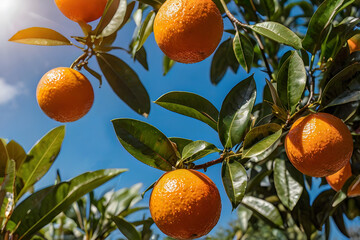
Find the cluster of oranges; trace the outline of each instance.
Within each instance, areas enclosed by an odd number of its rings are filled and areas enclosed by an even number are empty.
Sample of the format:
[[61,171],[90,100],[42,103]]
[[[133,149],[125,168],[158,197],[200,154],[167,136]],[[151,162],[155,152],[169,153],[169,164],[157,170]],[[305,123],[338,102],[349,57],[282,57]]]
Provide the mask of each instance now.
[[[201,237],[209,232],[216,224],[220,216],[221,208],[221,201],[217,187],[206,175],[194,170],[178,169],[164,174],[155,185],[150,198],[150,208],[151,214],[157,226],[166,234],[177,239],[189,239]],[[309,176],[326,178],[330,186],[337,191],[341,189],[348,178],[352,175],[350,161],[353,149],[353,142],[351,134],[345,124],[339,119],[332,115],[324,113],[316,113],[298,119],[292,126],[285,139],[285,147],[288,158],[299,171]],[[212,0],[167,0],[158,11],[154,23],[154,36],[159,47],[167,56],[176,61],[184,63],[195,63],[203,60],[212,54],[217,47],[222,37],[223,29],[223,23],[221,15],[217,7]],[[79,72],[71,68],[60,67],[52,70],[45,74],[40,81],[37,88],[37,99],[40,107],[49,117],[61,122],[70,122],[78,120],[86,114],[92,106],[94,99],[94,93],[91,85],[87,78]],[[108,0],[54,0],[57,6],[65,16],[76,22],[89,22],[98,19],[102,14]],[[356,36],[348,40],[348,45],[351,52],[360,50],[360,38]],[[360,183],[356,186],[349,186],[348,196],[360,196]]]
[[[348,178],[352,176],[350,161],[353,150],[353,140],[350,132],[346,125],[338,118],[330,114],[324,113],[317,113],[300,118],[295,121],[285,139],[285,147],[287,155],[292,164],[302,173],[314,177],[325,177],[330,186],[335,190],[338,191],[342,188]],[[349,186],[348,196],[360,196],[360,184]]]

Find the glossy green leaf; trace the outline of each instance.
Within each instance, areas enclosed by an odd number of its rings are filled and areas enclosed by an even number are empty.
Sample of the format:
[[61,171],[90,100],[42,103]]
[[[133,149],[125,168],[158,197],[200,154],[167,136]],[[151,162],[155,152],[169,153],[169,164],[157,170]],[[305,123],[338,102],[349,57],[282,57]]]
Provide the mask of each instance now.
[[126,13],[127,8],[127,4],[126,0],[113,0],[113,1],[105,16],[103,18],[99,28],[96,30],[101,33],[100,34],[101,37],[105,37],[109,36],[118,30],[122,24],[123,24]]
[[355,84],[356,83],[356,79],[358,79],[357,75],[360,71],[360,63],[355,63],[349,66],[348,66],[342,70],[338,73],[332,78],[330,80],[325,87],[321,96],[321,102],[322,106],[325,106],[336,99],[348,89],[347,85],[348,86],[352,80]]
[[120,142],[126,150],[138,160],[148,165],[161,170],[168,171],[172,170],[172,166],[175,166],[178,159],[176,154],[176,150],[168,138],[164,134],[154,127],[144,122],[131,119],[116,119],[112,121],[117,136]]
[[236,30],[236,34],[233,40],[233,49],[236,57],[241,66],[245,69],[246,72],[249,72],[251,68],[253,62],[254,54],[253,46],[250,40],[244,35],[237,31]]
[[26,159],[21,166],[18,171],[18,175],[22,178],[24,182],[24,186],[18,194],[16,200],[17,201],[24,194],[40,179],[46,174],[59,154],[61,147],[65,134],[65,126],[61,126],[52,130],[43,137],[40,140],[37,144],[33,146],[28,155]]
[[175,137],[170,137],[169,139],[172,143],[176,145],[176,148],[180,155],[183,151],[184,147],[194,141],[191,141],[193,140],[181,138]]
[[215,84],[216,85],[220,82],[225,75],[226,71],[230,68],[236,73],[239,66],[239,64],[237,61],[233,48],[233,42],[231,38],[229,38],[229,39],[221,43],[215,52],[213,57],[212,60],[210,70],[210,75],[211,83]]
[[307,32],[305,37],[302,42],[302,46],[307,50],[313,54],[319,49],[321,41],[325,36],[327,27],[331,24],[333,18],[334,18],[337,11],[341,6],[344,0],[325,0],[318,8],[312,17],[308,26]]
[[303,185],[301,184],[303,181],[302,174],[297,171],[291,164],[290,162],[283,159],[277,158],[274,162],[274,181],[277,194],[281,201],[285,206],[291,210],[295,207],[301,196],[303,189]]
[[136,72],[131,68],[123,61],[117,57],[110,54],[102,53],[97,55],[97,60],[102,71],[109,84],[115,93],[131,108],[137,113],[147,117],[150,111],[150,101],[149,96],[146,90],[142,84]]
[[112,219],[115,223],[117,227],[121,232],[127,239],[136,240],[141,240],[141,236],[139,232],[136,230],[135,226],[134,226],[123,218],[114,216]]
[[302,59],[296,51],[293,52],[282,65],[278,73],[277,82],[277,91],[282,102],[284,106],[285,106],[289,109],[291,114],[295,112],[297,106],[303,94],[305,88],[306,82],[307,77],[305,67]]
[[151,11],[147,16],[142,24],[141,28],[140,29],[138,38],[138,42],[136,50],[137,51],[142,47],[146,40],[152,32],[153,31],[153,27],[155,16],[156,15],[154,11]]
[[293,32],[288,28],[281,24],[276,22],[267,21],[267,22],[258,23],[254,25],[250,25],[249,27],[254,31],[277,42],[291,46],[295,48],[296,49],[301,49],[302,47],[301,43],[301,39]]
[[262,219],[279,227],[282,228],[283,222],[283,221],[280,214],[278,210],[275,206],[268,202],[264,200],[250,196],[245,196],[242,201],[242,204],[246,207],[253,211],[256,215]]
[[248,128],[250,118],[250,114],[254,105],[256,97],[256,86],[255,81],[253,75],[252,75],[235,86],[228,94],[223,102],[220,112],[218,125],[219,135],[221,142],[225,148],[231,148],[242,141],[244,137],[246,129]]
[[231,202],[233,210],[236,209],[241,202],[245,194],[247,183],[247,174],[245,169],[242,165],[242,164],[236,161],[224,161],[222,165],[221,175],[222,177],[223,184],[226,192]]
[[71,45],[71,42],[65,37],[61,34],[51,29],[38,27],[31,27],[33,28],[28,28],[20,31],[10,38],[9,41],[25,44],[35,45],[48,46],[70,45]]
[[11,218],[14,223],[20,223],[16,231],[21,237],[18,239],[28,239],[48,223],[61,212],[69,208],[73,202],[74,202],[82,196],[117,176],[127,170],[121,169],[106,169],[82,174],[69,181],[58,184],[41,190],[33,194],[18,205],[15,209]]
[[360,81],[359,77],[355,78],[347,85],[347,86],[346,90],[341,94],[330,102],[326,107],[328,107],[346,104],[347,103],[358,101],[360,101]]
[[6,146],[7,151],[10,159],[14,160],[16,163],[16,169],[19,169],[22,164],[26,158],[27,156],[26,152],[25,151],[20,144],[13,140],[11,140]]
[[282,131],[282,127],[279,125],[275,123],[270,123],[260,126],[256,127],[250,130],[246,136],[245,137],[243,145],[243,158],[250,158],[262,153],[268,149],[281,137]]
[[16,163],[13,159],[9,159],[7,164],[6,175],[3,182],[0,187],[0,219],[9,219],[14,209],[16,203],[15,200],[15,190],[16,168]]
[[164,76],[167,75],[170,70],[171,70],[175,63],[175,61],[171,59],[165,55],[164,54],[163,61],[163,74]]
[[207,141],[197,140],[199,141],[195,141],[188,144],[183,148],[181,156],[187,162],[192,162],[202,158],[208,155],[213,153],[220,152],[220,150],[213,144],[206,142]]
[[218,111],[214,105],[206,99],[200,96],[193,93],[185,92],[170,92],[163,95],[155,101],[155,103],[171,111],[187,116],[197,119],[207,124],[215,130],[217,131],[217,120],[219,115]]
[[9,157],[6,147],[6,143],[4,141],[0,141],[0,179],[1,181],[4,177],[6,173],[6,168]]
[[239,224],[241,230],[244,232],[248,229],[249,221],[253,214],[253,212],[249,209],[245,207],[242,205],[241,204],[238,208],[238,214],[237,212]]

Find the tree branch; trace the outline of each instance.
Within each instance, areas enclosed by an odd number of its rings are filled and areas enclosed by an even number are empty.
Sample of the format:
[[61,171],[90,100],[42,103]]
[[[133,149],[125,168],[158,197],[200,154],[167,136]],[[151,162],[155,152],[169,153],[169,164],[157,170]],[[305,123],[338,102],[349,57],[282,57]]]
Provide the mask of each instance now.
[[[224,0],[220,0],[221,3],[224,9],[226,14],[230,21],[238,25],[243,28],[244,31],[248,33],[249,24],[245,24],[240,21],[231,13],[227,7],[226,2],[225,4]],[[254,37],[259,45],[260,50],[267,70],[267,74],[269,75],[270,80],[273,79],[272,76],[272,72],[270,68],[270,66],[267,60],[265,53],[265,49],[263,44],[260,38],[256,32],[252,31]]]
[[197,165],[196,165],[191,169],[204,169],[206,171],[207,168],[211,166],[215,165],[222,162],[225,159],[224,156],[221,156],[220,158],[213,160],[203,164]]

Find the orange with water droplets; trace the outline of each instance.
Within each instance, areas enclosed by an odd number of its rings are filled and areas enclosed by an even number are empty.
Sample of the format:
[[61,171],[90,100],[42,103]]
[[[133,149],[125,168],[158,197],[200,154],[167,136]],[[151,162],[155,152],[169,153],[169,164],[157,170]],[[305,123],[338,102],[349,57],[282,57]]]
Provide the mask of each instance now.
[[155,223],[162,232],[171,237],[178,239],[191,239],[198,238],[205,235],[210,232],[217,223],[221,212],[221,202],[219,192],[214,183],[204,174],[195,170],[179,169],[164,174],[156,183],[152,191],[149,204],[151,215]]
[[353,150],[353,142],[351,134],[347,127],[342,121],[342,120],[330,114],[324,113],[316,113],[298,119],[292,126],[285,139],[285,147],[287,155],[292,164],[301,172],[309,176],[318,177],[324,177],[335,173],[345,166],[350,160]]
[[107,0],[55,0],[55,3],[61,12],[68,18],[73,21],[78,22],[90,22],[95,20],[101,17],[103,13],[107,3]]
[[162,51],[170,58],[178,62],[185,63],[191,63],[200,62],[212,54],[218,45],[222,37],[223,29],[223,22],[221,14],[215,3],[211,0],[167,0],[161,7],[156,15],[154,22],[154,34],[156,42]]
[[94,93],[90,82],[83,74],[71,68],[64,67],[60,67],[51,70],[44,75],[38,83],[36,95],[37,95],[37,100],[40,107],[46,115],[55,120],[61,122],[72,122],[77,120],[84,116],[91,109],[94,99]]

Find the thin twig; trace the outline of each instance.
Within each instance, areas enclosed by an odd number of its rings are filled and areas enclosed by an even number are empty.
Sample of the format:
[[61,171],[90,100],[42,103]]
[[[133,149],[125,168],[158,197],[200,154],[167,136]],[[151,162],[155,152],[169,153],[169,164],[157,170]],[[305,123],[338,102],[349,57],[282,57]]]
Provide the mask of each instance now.
[[[265,53],[265,48],[260,38],[256,32],[252,31],[254,37],[259,45],[260,50],[265,64],[267,71],[268,76],[269,74],[270,80],[273,79],[272,76],[272,72],[270,68],[270,66],[267,60]],[[249,25],[241,22],[231,13],[227,7],[226,2],[225,4],[224,0],[220,0],[221,3],[224,9],[226,14],[230,21],[238,25],[243,28],[244,31],[248,33],[248,31]]]
[[315,57],[315,55],[312,55],[310,66],[309,72],[310,78],[310,82],[309,97],[307,102],[305,106],[308,107],[311,103],[313,99],[315,86],[315,79],[313,75],[314,73],[313,69],[313,65]]
[[206,171],[207,168],[211,166],[215,165],[222,162],[225,159],[224,156],[221,156],[220,158],[207,162],[203,164],[197,165],[194,166],[193,169],[204,169]]

